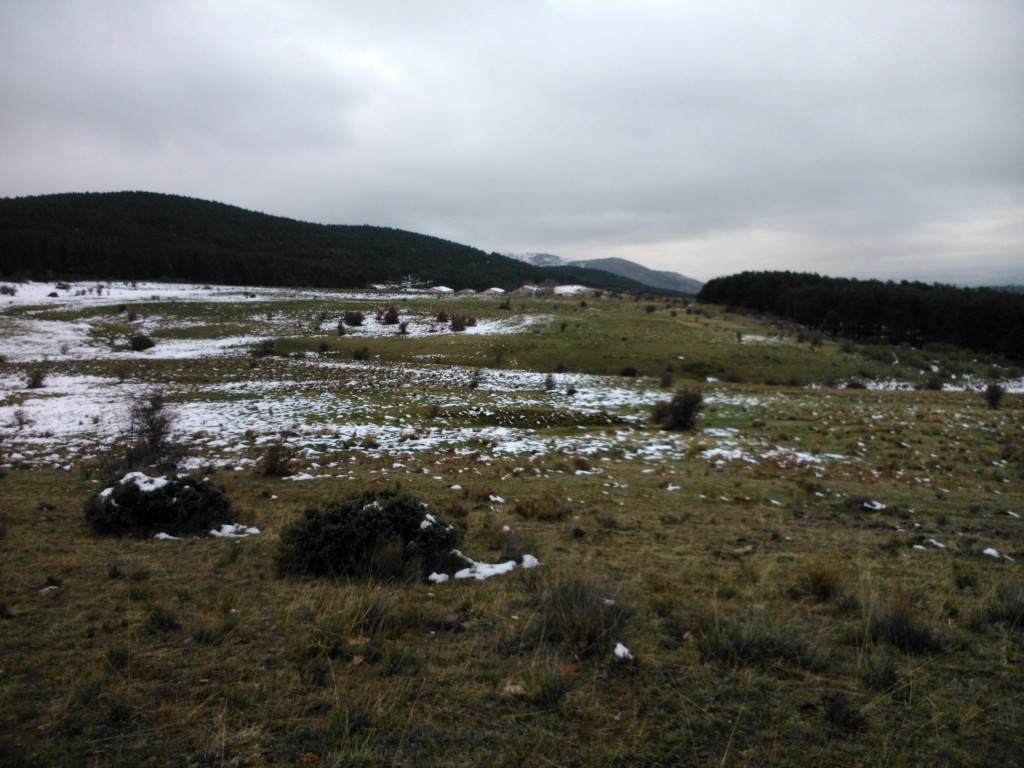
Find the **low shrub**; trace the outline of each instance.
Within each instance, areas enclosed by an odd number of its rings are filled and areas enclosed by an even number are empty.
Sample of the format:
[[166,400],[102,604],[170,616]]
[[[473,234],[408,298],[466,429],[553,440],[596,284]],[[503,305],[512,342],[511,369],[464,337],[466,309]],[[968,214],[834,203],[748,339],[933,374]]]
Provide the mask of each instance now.
[[277,562],[279,574],[392,578],[424,577],[435,571],[450,571],[465,564],[453,552],[461,543],[464,534],[460,527],[442,521],[430,514],[427,505],[410,495],[394,490],[358,492],[339,500],[328,503],[323,509],[307,509],[303,518],[295,522],[282,533]]
[[97,535],[120,535],[146,537],[162,532],[177,536],[207,532],[218,524],[231,521],[234,515],[231,503],[223,490],[204,479],[189,476],[170,479],[149,477],[139,472],[133,472],[124,476],[118,483],[93,495],[85,505],[85,518],[92,532]]
[[257,463],[257,470],[260,475],[272,477],[284,477],[294,474],[294,469],[292,463],[294,456],[294,450],[282,440],[278,440],[269,445]]
[[656,403],[652,412],[652,420],[669,430],[680,431],[691,430],[695,425],[698,417],[703,408],[703,394],[698,390],[691,390],[686,388],[677,392],[670,401]]
[[276,342],[272,339],[263,339],[254,349],[252,354],[256,357],[268,357],[277,354],[276,349]]
[[917,390],[938,391],[943,390],[945,383],[942,376],[938,374],[932,374],[927,377],[925,381],[915,386]]
[[986,402],[991,410],[998,409],[1004,395],[1005,391],[1003,387],[995,383],[991,383],[986,388],[984,394]]
[[139,352],[149,349],[155,346],[155,341],[149,336],[141,333],[132,335],[129,339],[129,345],[132,351]]
[[353,310],[345,310],[343,317],[343,324],[348,326],[355,327],[362,326],[365,319],[364,312]]
[[44,388],[47,375],[47,371],[43,368],[38,367],[30,369],[26,377],[26,387],[30,389]]

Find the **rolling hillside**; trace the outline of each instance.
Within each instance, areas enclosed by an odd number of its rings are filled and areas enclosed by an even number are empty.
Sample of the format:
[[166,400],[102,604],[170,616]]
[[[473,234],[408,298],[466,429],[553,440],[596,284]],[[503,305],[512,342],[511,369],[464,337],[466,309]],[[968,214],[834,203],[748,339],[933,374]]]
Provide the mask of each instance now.
[[550,281],[584,284],[595,288],[633,292],[653,292],[651,288],[605,272],[575,268],[545,269],[434,237],[383,227],[314,224],[253,212],[225,204],[177,196],[143,192],[61,194],[0,200],[0,275],[8,279],[79,278],[188,281],[250,285],[358,288],[380,283],[407,281],[446,285],[456,289],[516,288],[524,284]]

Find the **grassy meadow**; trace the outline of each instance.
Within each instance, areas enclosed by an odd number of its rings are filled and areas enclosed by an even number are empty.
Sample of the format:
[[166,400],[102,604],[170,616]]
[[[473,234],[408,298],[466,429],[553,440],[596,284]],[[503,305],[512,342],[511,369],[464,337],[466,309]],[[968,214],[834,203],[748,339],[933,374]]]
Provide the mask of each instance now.
[[[1024,371],[954,349],[849,344],[718,307],[607,296],[359,296],[258,291],[256,295],[164,298],[154,295],[130,300],[22,302],[0,315],[0,766],[674,766],[1011,766],[1024,764],[1024,397],[1011,385]],[[462,552],[477,562],[502,563],[531,553],[541,564],[481,580],[331,579],[277,575],[279,536],[309,509],[361,490],[399,487],[466,530]],[[165,398],[184,467],[225,488],[240,522],[261,532],[244,538],[190,537],[176,541],[92,536],[82,513],[87,500],[105,485],[103,453],[116,445],[132,401],[157,392]],[[700,389],[705,403],[694,430],[669,432],[651,422],[652,407],[681,388]],[[1008,385],[999,408],[990,408],[981,390],[992,380]],[[463,332],[449,332],[439,312],[478,319]],[[396,306],[408,331],[378,323],[376,312]],[[363,311],[365,326],[337,328],[346,310]],[[128,339],[144,333],[156,344],[134,353]]]

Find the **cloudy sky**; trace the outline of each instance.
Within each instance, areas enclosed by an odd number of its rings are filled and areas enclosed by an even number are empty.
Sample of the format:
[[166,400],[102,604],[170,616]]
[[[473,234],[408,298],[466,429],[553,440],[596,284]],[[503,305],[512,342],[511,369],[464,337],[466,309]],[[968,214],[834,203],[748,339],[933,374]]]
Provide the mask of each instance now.
[[980,284],[1024,281],[1024,3],[1019,0],[722,0],[3,0],[0,4],[0,196],[129,189],[177,193],[314,222],[384,225],[436,235],[491,251],[542,251],[572,258],[621,257],[704,280],[746,269],[793,269],[835,275]]

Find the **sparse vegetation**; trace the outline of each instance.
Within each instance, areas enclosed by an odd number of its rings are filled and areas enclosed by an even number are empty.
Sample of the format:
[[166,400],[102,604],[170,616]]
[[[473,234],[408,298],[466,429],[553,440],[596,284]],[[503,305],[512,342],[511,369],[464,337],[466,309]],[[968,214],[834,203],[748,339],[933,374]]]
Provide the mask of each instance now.
[[[273,339],[275,353],[255,360],[252,342],[185,359],[125,354],[126,313],[94,304],[0,310],[0,337],[38,319],[89,328],[90,360],[73,340],[71,353],[45,361],[51,376],[41,391],[18,386],[41,361],[12,346],[2,374],[15,385],[0,396],[0,638],[0,765],[368,765],[792,765],[1012,765],[1021,751],[1017,694],[1024,686],[1019,567],[1024,560],[1024,428],[1017,367],[975,352],[869,343],[797,344],[797,325],[701,305],[649,313],[632,297],[516,297],[510,310],[495,307],[507,297],[274,295],[215,302],[158,300],[149,288],[132,306],[169,350],[227,338]],[[93,535],[82,511],[104,489],[120,492],[131,452],[133,469],[170,482],[183,470],[222,489],[233,510],[175,541],[154,541],[149,533]],[[378,495],[407,497],[405,536],[390,535],[390,521],[332,523],[328,511],[355,498],[360,511]],[[700,416],[686,432],[652,428],[651,411],[660,398],[664,427],[675,388],[702,392]],[[440,310],[524,329],[510,334],[452,334],[435,320]],[[232,541],[205,534],[240,517],[263,532]],[[411,322],[408,336],[374,321],[378,308],[395,305]],[[419,539],[425,529],[438,533],[439,577],[434,582]],[[335,336],[343,308],[370,313],[364,328]],[[981,391],[993,380],[1007,389],[998,409],[990,409]],[[455,543],[490,578],[479,582],[451,549]],[[937,368],[945,378],[942,391],[914,390]],[[145,411],[129,419],[124,398]],[[313,356],[328,338],[332,354]]]

